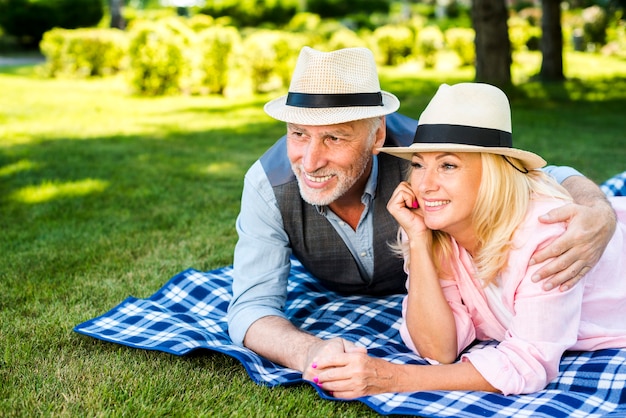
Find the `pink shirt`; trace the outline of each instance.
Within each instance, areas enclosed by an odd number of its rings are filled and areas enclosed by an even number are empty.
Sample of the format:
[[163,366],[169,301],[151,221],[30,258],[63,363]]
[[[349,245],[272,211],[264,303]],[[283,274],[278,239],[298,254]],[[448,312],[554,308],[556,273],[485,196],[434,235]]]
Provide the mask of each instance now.
[[[501,275],[501,305],[510,313],[508,323],[502,323],[504,315],[497,316],[490,310],[482,284],[473,278],[474,267],[468,252],[454,242],[455,258],[452,266],[453,280],[441,280],[441,286],[455,316],[458,345],[460,352],[475,340],[498,340],[498,345],[472,351],[462,356],[462,361],[470,361],[490,384],[506,395],[535,392],[542,389],[557,375],[562,354],[567,350],[589,351],[598,349],[626,347],[626,197],[610,198],[619,220],[616,231],[600,261],[579,284],[564,293],[557,289],[545,292],[539,284],[531,282],[531,277],[542,265],[527,266],[535,250],[546,246],[564,231],[564,224],[541,224],[537,218],[552,209],[563,205],[562,201],[548,200],[534,201],[525,220],[514,235],[514,248],[511,252],[507,268]],[[417,353],[403,321],[400,332],[405,344]],[[406,315],[406,297],[403,306],[403,315]]]

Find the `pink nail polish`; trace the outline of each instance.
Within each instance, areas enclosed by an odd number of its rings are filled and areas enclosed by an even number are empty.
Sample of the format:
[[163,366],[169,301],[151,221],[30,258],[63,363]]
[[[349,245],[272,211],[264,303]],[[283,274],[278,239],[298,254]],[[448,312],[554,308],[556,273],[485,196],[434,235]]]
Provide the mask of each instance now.
[[412,202],[412,207],[415,209],[419,208],[419,204],[417,200],[416,200]]
[[319,383],[319,379],[317,376],[313,378],[314,383],[318,384]]
[[317,368],[317,363],[313,362],[311,365],[311,366],[313,369]]

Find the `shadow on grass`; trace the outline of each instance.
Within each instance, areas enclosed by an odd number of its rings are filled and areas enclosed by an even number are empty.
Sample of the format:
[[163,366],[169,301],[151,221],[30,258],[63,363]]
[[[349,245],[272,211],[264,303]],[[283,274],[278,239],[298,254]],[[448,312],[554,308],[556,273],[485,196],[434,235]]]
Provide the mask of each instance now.
[[[54,288],[55,297],[72,291],[71,281],[88,275],[107,277],[111,272],[130,286],[120,288],[124,293],[149,294],[157,289],[142,282],[136,283],[137,276],[129,273],[134,270],[144,276],[150,272],[160,285],[177,271],[190,267],[206,270],[230,264],[236,236],[234,224],[238,212],[244,174],[250,165],[281,135],[284,127],[259,123],[248,126],[244,132],[220,128],[209,132],[167,134],[158,138],[142,136],[98,138],[85,140],[55,139],[0,148],[0,228],[3,232],[0,238],[0,251],[7,274],[5,283],[13,297],[29,299],[24,288]],[[124,271],[129,272],[128,277],[120,277]]]

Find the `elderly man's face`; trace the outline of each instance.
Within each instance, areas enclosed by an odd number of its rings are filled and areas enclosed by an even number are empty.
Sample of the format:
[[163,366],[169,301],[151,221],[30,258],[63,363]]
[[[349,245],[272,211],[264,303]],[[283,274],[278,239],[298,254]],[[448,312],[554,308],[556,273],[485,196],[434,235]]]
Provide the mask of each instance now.
[[377,129],[372,130],[372,121],[362,120],[333,125],[318,126],[291,124],[287,124],[287,150],[290,161],[298,182],[301,195],[306,202],[316,205],[329,205],[345,194],[364,176],[369,175],[371,158],[375,148],[382,145],[384,141],[384,123]]

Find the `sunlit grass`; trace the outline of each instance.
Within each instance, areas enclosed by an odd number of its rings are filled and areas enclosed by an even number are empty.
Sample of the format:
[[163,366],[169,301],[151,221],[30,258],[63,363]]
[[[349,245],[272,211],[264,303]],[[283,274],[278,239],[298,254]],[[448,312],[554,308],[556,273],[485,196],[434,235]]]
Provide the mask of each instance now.
[[108,185],[108,182],[95,179],[86,179],[81,181],[64,183],[46,182],[40,185],[34,186],[29,186],[16,191],[11,196],[15,201],[32,204],[35,203],[40,203],[59,198],[69,198],[77,196],[85,196],[92,193],[96,193],[104,191]]
[[[63,137],[74,139],[85,139],[116,135],[151,135],[155,138],[161,138],[176,130],[184,132],[235,128],[257,122],[265,116],[262,109],[263,97],[225,99],[217,96],[190,97],[182,96],[151,98],[135,97],[130,94],[122,77],[88,80],[54,80],[13,76],[0,78],[0,91],[12,93],[0,95],[0,147],[17,144],[23,144],[48,138]],[[229,117],[214,117],[226,112]]]
[[20,161],[0,167],[0,177],[5,176],[9,176],[17,173],[26,171],[34,169],[37,166],[32,161],[26,160],[20,160]]

